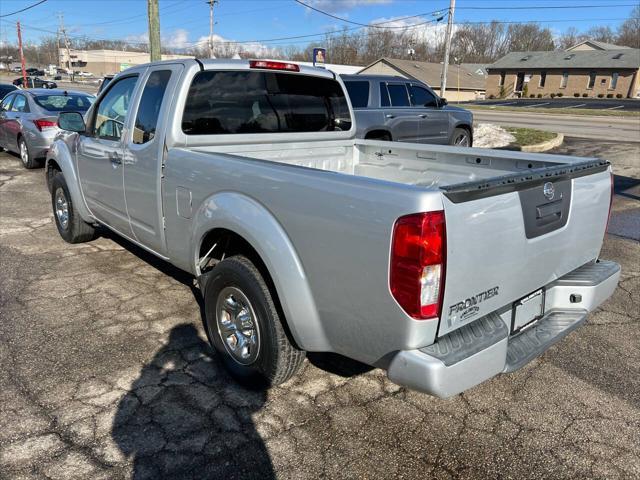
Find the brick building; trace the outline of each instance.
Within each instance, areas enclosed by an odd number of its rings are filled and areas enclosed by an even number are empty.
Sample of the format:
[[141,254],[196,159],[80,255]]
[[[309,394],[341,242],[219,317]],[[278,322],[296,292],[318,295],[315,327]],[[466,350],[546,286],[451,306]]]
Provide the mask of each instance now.
[[[438,93],[440,93],[440,83],[442,68],[442,64],[389,58],[381,58],[361,69],[357,74],[373,74],[399,76],[420,81],[428,85]],[[446,97],[449,101],[466,101],[484,98],[485,88],[485,76],[482,72],[483,65],[473,64],[467,64],[458,65],[450,64],[448,70]]]
[[640,50],[591,41],[585,41],[565,51],[512,52],[487,67],[487,97],[492,98],[532,97],[547,97],[560,94],[566,97],[631,98],[640,97]]

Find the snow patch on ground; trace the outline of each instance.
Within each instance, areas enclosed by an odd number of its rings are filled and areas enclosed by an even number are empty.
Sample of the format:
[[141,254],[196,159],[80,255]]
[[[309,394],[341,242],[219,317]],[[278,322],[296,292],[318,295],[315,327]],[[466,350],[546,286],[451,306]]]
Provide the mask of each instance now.
[[497,148],[506,146],[515,141],[515,137],[500,126],[488,123],[479,123],[474,128],[474,137],[473,146],[481,148]]

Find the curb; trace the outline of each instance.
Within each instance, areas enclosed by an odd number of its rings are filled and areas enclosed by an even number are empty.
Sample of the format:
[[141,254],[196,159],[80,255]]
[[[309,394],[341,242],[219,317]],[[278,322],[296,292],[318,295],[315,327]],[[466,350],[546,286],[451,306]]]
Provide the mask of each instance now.
[[562,145],[564,140],[564,136],[562,133],[558,133],[555,138],[547,141],[532,145],[522,146],[520,148],[521,151],[535,153],[544,152]]

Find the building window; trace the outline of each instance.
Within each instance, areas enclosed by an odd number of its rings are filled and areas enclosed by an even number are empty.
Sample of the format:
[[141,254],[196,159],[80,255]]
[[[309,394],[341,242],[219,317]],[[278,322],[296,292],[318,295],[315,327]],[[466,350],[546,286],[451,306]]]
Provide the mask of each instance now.
[[616,89],[618,80],[619,74],[618,72],[614,72],[611,76],[610,89]]
[[500,71],[499,86],[504,86],[505,82],[506,72],[502,71],[501,73]]
[[560,84],[560,88],[566,88],[568,81],[569,76],[569,72],[565,71],[562,74],[562,76]]
[[596,73],[595,71],[591,71],[589,74],[588,86],[586,87],[589,89],[593,89],[595,84],[596,78]]
[[540,77],[539,86],[540,88],[544,88],[545,87],[547,71],[543,71],[540,73]]

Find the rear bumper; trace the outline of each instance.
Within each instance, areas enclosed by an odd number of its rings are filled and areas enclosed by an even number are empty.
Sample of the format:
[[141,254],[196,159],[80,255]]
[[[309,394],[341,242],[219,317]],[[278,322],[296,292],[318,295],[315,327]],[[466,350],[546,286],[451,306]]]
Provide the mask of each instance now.
[[462,327],[438,339],[434,345],[415,350],[400,351],[392,359],[388,369],[388,378],[395,383],[443,398],[458,394],[498,374],[515,371],[543,353],[550,347],[585,322],[587,314],[611,296],[617,286],[620,274],[620,267],[616,262],[601,261],[585,265],[546,286],[545,315],[532,326],[513,336],[509,336],[509,327],[505,318],[510,316],[510,310],[502,316],[495,312]]

